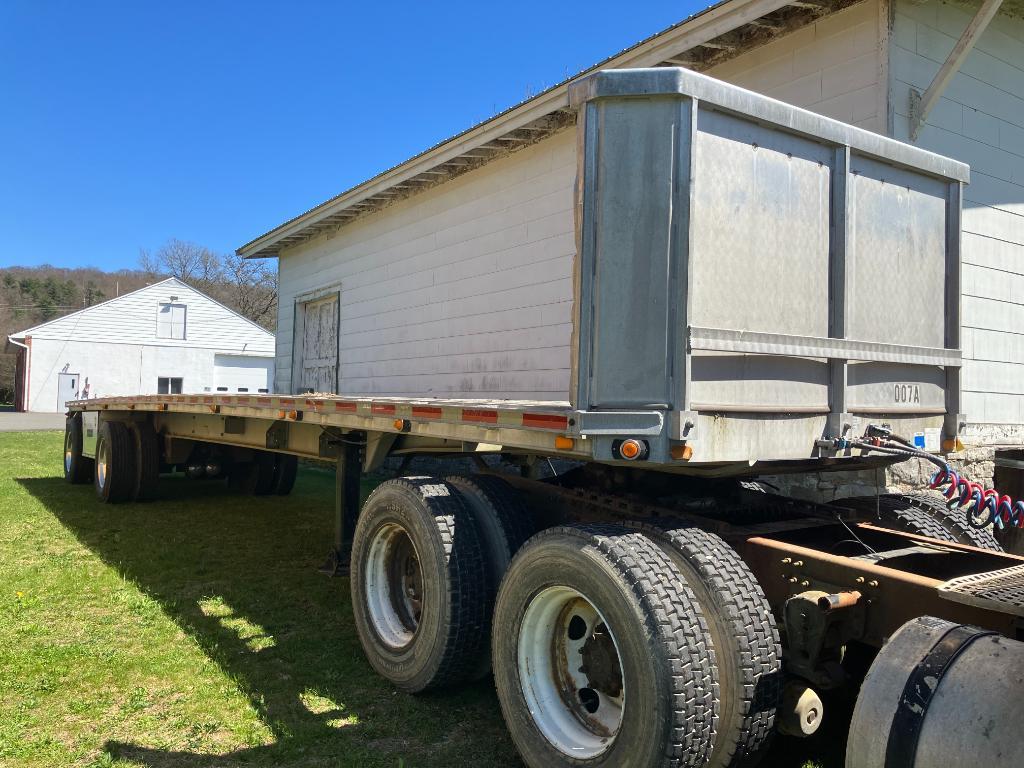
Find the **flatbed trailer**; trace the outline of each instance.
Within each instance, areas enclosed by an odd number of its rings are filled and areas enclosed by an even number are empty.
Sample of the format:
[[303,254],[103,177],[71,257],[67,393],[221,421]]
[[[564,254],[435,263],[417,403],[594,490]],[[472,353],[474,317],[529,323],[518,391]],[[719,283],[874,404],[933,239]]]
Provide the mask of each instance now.
[[[943,713],[943,679],[974,664],[1006,663],[1010,693],[956,689],[964,707],[1008,731],[1024,696],[1024,557],[1004,552],[973,504],[938,455],[955,449],[960,428],[959,273],[960,202],[967,166],[676,68],[597,73],[572,89],[578,145],[571,380],[565,401],[300,394],[137,396],[69,402],[64,471],[69,482],[92,482],[104,502],[143,500],[156,496],[161,472],[224,478],[241,493],[286,494],[295,482],[297,459],[332,461],[336,467],[335,534],[325,572],[349,576],[355,625],[369,663],[399,689],[414,694],[493,674],[500,704],[520,756],[530,766],[741,766],[757,760],[776,731],[809,736],[822,723],[822,692],[863,688],[853,733],[890,732],[885,760],[850,765],[909,766],[944,739],[960,738],[994,766],[1024,765],[1021,743],[973,742],[955,729],[926,726],[930,706]],[[932,493],[888,494],[815,503],[776,494],[758,475],[883,467],[915,455],[935,461],[954,504]],[[477,473],[395,477],[381,483],[360,508],[358,478],[393,457],[474,458]],[[803,285],[798,301],[768,288],[734,295],[735,281],[756,288],[762,272]],[[894,668],[904,676],[891,712],[878,704]]]
[[[733,764],[738,753],[756,755],[767,745],[773,727],[791,735],[813,735],[824,714],[823,694],[858,684],[858,668],[843,659],[870,656],[917,616],[930,616],[1024,640],[1024,557],[1001,551],[988,531],[972,531],[936,497],[890,495],[818,504],[777,495],[754,479],[703,472],[680,477],[674,472],[645,472],[632,462],[593,463],[584,434],[574,428],[579,412],[542,403],[275,396],[162,395],[69,402],[66,465],[71,481],[76,467],[92,459],[97,468],[91,476],[103,498],[100,478],[109,479],[117,464],[98,442],[102,424],[119,423],[134,440],[135,461],[143,460],[138,444],[157,437],[161,467],[150,474],[151,488],[132,486],[144,481],[137,465],[115,501],[155,497],[158,472],[179,468],[189,473],[198,461],[233,481],[232,467],[256,468],[257,478],[237,484],[242,493],[283,493],[290,489],[273,486],[284,456],[336,463],[335,535],[324,572],[348,577],[359,516],[359,476],[379,470],[387,456],[475,457],[480,471],[462,478],[425,479],[463,498],[476,515],[490,516],[509,541],[481,543],[487,560],[505,570],[513,554],[510,541],[522,543],[530,533],[563,529],[684,532],[692,540],[687,555],[706,567],[685,574],[713,580],[723,562],[743,575],[733,586],[748,604],[738,618],[748,634],[759,623],[770,628],[758,648],[743,647],[767,711],[757,714],[752,701],[730,702],[726,675],[719,669],[719,693],[707,706],[740,722],[690,758],[692,764]],[[392,678],[399,688],[415,691],[456,683],[463,675],[451,674],[425,684]],[[891,456],[854,457],[859,466],[886,466]],[[503,516],[510,508],[524,518],[516,525]],[[541,472],[554,459],[565,473]],[[716,605],[696,600],[707,615]],[[353,593],[354,602],[367,591],[365,584]],[[488,456],[501,456],[505,464],[498,468]]]

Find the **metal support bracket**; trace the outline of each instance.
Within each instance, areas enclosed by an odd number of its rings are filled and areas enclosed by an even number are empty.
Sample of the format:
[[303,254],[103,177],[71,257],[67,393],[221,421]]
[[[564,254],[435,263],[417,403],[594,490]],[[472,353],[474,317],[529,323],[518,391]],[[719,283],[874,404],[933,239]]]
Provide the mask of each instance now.
[[982,34],[1001,7],[1003,0],[984,0],[975,15],[969,23],[931,83],[923,94],[912,88],[910,94],[909,112],[910,116],[910,137],[912,141],[916,140],[920,130],[932,109],[941,97],[949,82],[960,68]]
[[332,577],[349,575],[353,532],[358,518],[360,495],[361,461],[359,444],[350,435],[338,442],[335,493],[335,528],[333,545],[325,562],[318,570],[325,575]]
[[672,422],[671,439],[683,441],[692,446],[698,441],[698,412],[691,410],[674,412],[671,414]]
[[266,448],[271,449],[286,449],[288,446],[289,424],[287,421],[274,421],[267,430],[266,435]]

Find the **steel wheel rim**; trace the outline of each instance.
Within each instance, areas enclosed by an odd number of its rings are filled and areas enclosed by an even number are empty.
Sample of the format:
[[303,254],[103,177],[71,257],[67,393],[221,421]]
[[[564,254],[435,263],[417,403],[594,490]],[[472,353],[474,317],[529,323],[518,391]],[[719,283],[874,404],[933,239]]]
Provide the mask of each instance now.
[[65,446],[64,463],[65,473],[68,474],[71,472],[73,457],[71,433],[68,433],[65,438]]
[[415,547],[406,530],[398,524],[389,523],[378,529],[370,542],[364,573],[364,594],[372,626],[379,637],[387,646],[399,650],[409,645],[413,640],[419,625],[423,610],[422,572]]
[[561,752],[578,759],[589,759],[601,754],[613,744],[623,720],[625,695],[621,656],[613,634],[603,615],[587,597],[569,586],[553,586],[543,590],[533,597],[524,614],[518,640],[518,668],[520,684],[527,706],[537,727],[548,741]]
[[96,463],[96,467],[98,482],[102,488],[105,484],[108,470],[109,452],[109,448],[107,442],[102,440],[97,451]]

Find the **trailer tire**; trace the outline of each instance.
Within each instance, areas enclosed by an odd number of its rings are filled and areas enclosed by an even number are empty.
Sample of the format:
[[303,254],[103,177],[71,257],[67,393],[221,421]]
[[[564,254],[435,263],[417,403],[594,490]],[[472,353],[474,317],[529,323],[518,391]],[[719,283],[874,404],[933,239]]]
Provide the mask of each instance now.
[[732,768],[754,764],[773,738],[776,711],[781,703],[782,681],[780,637],[770,606],[758,581],[738,553],[716,534],[693,527],[658,521],[632,524],[660,546],[682,573],[695,594],[708,624],[719,672],[718,730],[710,765],[714,768]]
[[[941,497],[922,492],[903,494],[883,494],[878,497],[877,506],[878,524],[889,529],[925,536],[943,541],[963,544],[993,551],[1004,551],[990,528],[978,529],[968,524],[965,512],[950,509]],[[876,496],[867,496],[836,501],[835,505],[846,506],[872,514],[876,514]]]
[[538,533],[519,550],[501,583],[494,614],[493,652],[495,683],[505,722],[523,760],[534,768],[639,768],[705,765],[713,748],[716,725],[713,700],[717,693],[717,672],[714,653],[698,602],[678,569],[660,548],[643,535],[612,525],[554,527]]
[[65,429],[64,476],[66,481],[73,484],[83,484],[89,482],[94,471],[94,460],[83,455],[83,430],[81,414],[69,414],[66,419]]
[[276,458],[274,469],[272,485],[274,494],[284,496],[289,494],[292,490],[296,481],[298,460],[296,456],[287,454],[279,454]]
[[252,460],[234,464],[228,472],[228,488],[247,495],[268,495],[274,492],[275,472],[275,455],[269,451],[255,451]]
[[[490,616],[501,580],[513,556],[534,531],[532,517],[521,496],[517,490],[499,477],[483,475],[464,476],[458,475],[445,478],[448,483],[455,487],[466,503],[476,528],[483,549],[487,580],[486,591],[488,616]],[[491,673],[490,640],[487,636],[484,649],[472,679],[482,679]]]
[[486,574],[482,548],[467,505],[454,487],[436,477],[409,477],[390,480],[375,488],[362,507],[353,537],[350,578],[354,623],[365,655],[373,668],[403,692],[418,693],[462,682],[471,677],[484,651],[489,621],[485,588]]
[[136,479],[135,452],[131,435],[125,423],[112,421],[102,421],[99,427],[96,450],[94,482],[97,494],[100,500],[107,503],[118,503],[131,500]]
[[160,472],[160,454],[157,434],[150,421],[132,422],[129,428],[131,434],[135,455],[135,479],[131,496],[131,501],[148,501],[156,499]]

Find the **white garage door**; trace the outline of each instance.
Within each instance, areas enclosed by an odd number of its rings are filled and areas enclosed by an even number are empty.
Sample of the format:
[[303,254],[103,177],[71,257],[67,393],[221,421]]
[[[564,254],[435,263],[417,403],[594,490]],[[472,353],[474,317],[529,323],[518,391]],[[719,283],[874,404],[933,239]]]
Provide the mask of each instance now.
[[272,359],[238,355],[216,354],[214,364],[214,386],[216,392],[250,392],[254,393],[268,392],[273,378],[274,364]]

